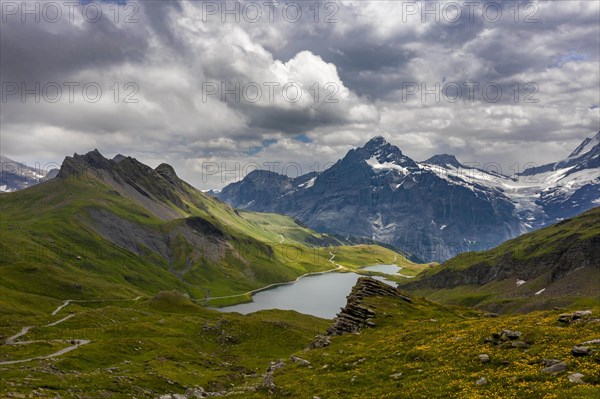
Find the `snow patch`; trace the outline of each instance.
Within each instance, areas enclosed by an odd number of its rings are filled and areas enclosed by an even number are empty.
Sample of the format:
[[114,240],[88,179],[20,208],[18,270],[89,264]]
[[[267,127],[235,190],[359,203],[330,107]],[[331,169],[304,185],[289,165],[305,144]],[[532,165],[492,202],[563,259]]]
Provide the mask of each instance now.
[[313,186],[315,182],[316,178],[316,176],[306,182],[299,185],[298,187],[301,188],[309,188]]
[[408,169],[395,163],[391,162],[385,162],[381,163],[374,155],[371,158],[365,161],[376,173],[383,171],[395,170],[407,176],[410,172]]

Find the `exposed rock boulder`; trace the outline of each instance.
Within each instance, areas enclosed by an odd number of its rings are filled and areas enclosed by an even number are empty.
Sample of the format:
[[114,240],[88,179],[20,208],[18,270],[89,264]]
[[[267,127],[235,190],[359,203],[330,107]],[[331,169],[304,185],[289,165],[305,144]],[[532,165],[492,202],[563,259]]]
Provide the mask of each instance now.
[[562,323],[569,324],[574,321],[585,319],[591,316],[592,312],[588,310],[581,310],[571,313],[559,314],[558,321]]
[[271,362],[269,367],[267,371],[263,376],[263,380],[260,388],[273,392],[276,388],[274,381],[273,373],[277,370],[285,367],[285,361],[281,360]]
[[506,339],[513,340],[517,340],[522,334],[522,333],[518,331],[504,330],[501,333],[501,338],[506,337]]
[[309,343],[308,349],[322,348],[327,347],[330,343],[330,339],[327,335],[319,334],[313,340],[310,344]]
[[579,373],[574,373],[570,375],[569,374],[568,378],[571,382],[579,384],[584,383],[583,378],[585,377],[583,374]]
[[588,347],[586,346],[573,346],[571,350],[571,354],[576,357],[580,357],[587,356],[592,354],[592,350]]
[[271,362],[267,372],[270,373],[271,373],[286,366],[284,361],[280,359],[281,360]]
[[600,345],[600,339],[594,339],[592,340],[586,341],[580,344],[583,346],[588,345]]
[[481,354],[477,356],[481,362],[482,363],[489,363],[491,360],[490,356],[487,354]]
[[518,340],[522,334],[520,331],[514,331],[506,329],[498,333],[493,333],[492,336],[485,339],[485,342],[498,346],[502,348],[518,348],[525,349],[529,347],[530,343],[522,340]]
[[301,366],[309,366],[310,364],[310,362],[309,361],[293,355],[291,357],[291,361]]
[[559,362],[547,367],[541,370],[544,372],[552,374],[557,374],[567,370],[567,364],[563,362]]
[[185,393],[186,396],[191,399],[197,399],[206,397],[206,393],[204,389],[200,387],[196,387],[192,388],[188,388]]

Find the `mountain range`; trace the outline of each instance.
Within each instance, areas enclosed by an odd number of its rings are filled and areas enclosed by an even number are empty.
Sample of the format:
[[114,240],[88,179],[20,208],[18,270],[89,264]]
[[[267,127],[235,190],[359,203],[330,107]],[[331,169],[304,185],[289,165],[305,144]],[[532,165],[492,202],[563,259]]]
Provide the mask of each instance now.
[[592,138],[586,138],[566,159],[550,164],[529,168],[513,176],[505,176],[494,164],[483,169],[459,163],[455,156],[446,154],[436,155],[422,162],[414,161],[380,136],[370,140],[362,147],[351,150],[331,167],[319,173],[313,172],[293,178],[270,171],[256,170],[215,194],[218,198],[239,209],[285,214],[294,217],[317,231],[343,235],[367,237],[396,247],[425,261],[442,261],[463,252],[489,249],[507,240],[522,234],[579,214],[600,204],[600,131]]
[[59,168],[32,167],[13,160],[4,156],[0,156],[0,168],[1,172],[0,181],[0,192],[11,192],[20,190],[53,178],[58,174]]

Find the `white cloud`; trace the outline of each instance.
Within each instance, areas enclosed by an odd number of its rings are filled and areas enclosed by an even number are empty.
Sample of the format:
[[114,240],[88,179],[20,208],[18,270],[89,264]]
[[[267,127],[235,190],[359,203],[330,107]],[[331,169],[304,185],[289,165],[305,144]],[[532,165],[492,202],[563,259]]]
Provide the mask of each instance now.
[[[202,188],[223,185],[218,181],[204,181],[198,174],[203,162],[297,162],[307,169],[317,161],[321,166],[342,157],[347,150],[380,133],[418,161],[442,152],[453,153],[463,161],[511,163],[533,161],[540,164],[563,157],[586,136],[600,130],[598,24],[598,2],[539,2],[538,24],[514,23],[509,17],[497,23],[421,23],[417,17],[402,21],[403,4],[396,2],[342,1],[335,17],[340,21],[331,25],[306,18],[294,25],[278,18],[271,24],[265,18],[259,23],[222,23],[218,17],[202,21],[202,2],[186,1],[168,3],[140,2],[139,24],[128,25],[106,21],[28,25],[19,23],[2,24],[3,78],[13,81],[99,82],[105,95],[93,104],[78,98],[71,104],[66,95],[57,103],[27,101],[24,105],[17,96],[2,104],[2,154],[24,161],[58,161],[69,154],[98,148],[107,154],[130,153],[152,164],[167,161],[182,169],[181,175]],[[420,101],[419,96],[403,102],[403,82],[427,83],[428,87],[443,81],[498,82],[505,89],[514,83],[536,82],[538,103],[502,101],[496,104],[488,101]],[[264,92],[257,102],[203,94],[203,88],[211,82],[230,87],[255,82]],[[296,103],[285,101],[281,88],[292,81],[302,89],[302,98]],[[128,81],[138,85],[137,103],[123,103]],[[278,83],[272,102],[267,96],[267,82]],[[323,99],[335,89],[334,102],[324,104]],[[113,83],[119,84],[119,102],[114,101]],[[308,144],[293,138],[300,134],[313,140]]]

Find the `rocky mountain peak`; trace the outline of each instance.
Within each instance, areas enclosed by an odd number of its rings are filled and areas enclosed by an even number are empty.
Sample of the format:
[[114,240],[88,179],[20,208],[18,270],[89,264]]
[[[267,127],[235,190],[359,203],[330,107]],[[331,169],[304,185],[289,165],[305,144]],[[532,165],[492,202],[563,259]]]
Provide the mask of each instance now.
[[447,154],[437,154],[423,162],[426,164],[440,166],[446,168],[450,166],[457,167],[455,168],[460,168],[464,167],[457,159],[455,156]]
[[174,169],[171,165],[165,163],[161,163],[158,167],[155,168],[155,171],[160,175],[169,181],[173,183],[177,182],[179,179]]
[[381,136],[377,136],[367,141],[364,146],[356,150],[365,155],[374,156],[387,155],[391,153],[401,153],[399,148],[389,143]]
[[118,163],[126,158],[127,158],[127,157],[121,154],[117,154],[112,160],[117,163]]
[[58,176],[60,178],[67,178],[74,175],[78,175],[90,169],[99,170],[109,170],[113,168],[115,164],[114,162],[106,158],[96,149],[83,155],[75,153],[72,157],[66,157],[61,166]]
[[383,136],[378,135],[372,138],[367,142],[366,142],[364,147],[380,147],[389,144]]
[[593,150],[596,152],[600,152],[600,131],[594,137],[590,138],[586,138],[569,156],[569,158],[576,157],[587,153]]
[[367,142],[363,147],[357,148],[354,152],[359,155],[360,158],[366,161],[370,164],[375,161],[380,165],[387,165],[394,164],[407,167],[417,167],[416,163],[411,159],[403,154],[401,150],[396,146],[389,143],[381,136],[376,136]]

